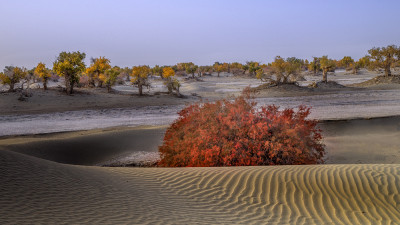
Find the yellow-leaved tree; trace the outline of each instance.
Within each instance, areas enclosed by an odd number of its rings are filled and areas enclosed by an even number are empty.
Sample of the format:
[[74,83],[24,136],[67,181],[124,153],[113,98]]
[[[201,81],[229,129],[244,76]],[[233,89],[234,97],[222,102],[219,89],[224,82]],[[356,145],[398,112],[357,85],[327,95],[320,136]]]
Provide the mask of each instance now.
[[98,87],[102,87],[103,83],[102,79],[98,78],[103,74],[104,76],[105,71],[111,68],[110,61],[110,60],[104,57],[100,57],[98,58],[91,58],[91,65],[86,70],[86,72],[89,78],[89,85],[90,87],[94,87],[95,85],[95,81],[99,82],[98,83]]
[[198,76],[201,77],[206,74],[207,74],[211,75],[213,68],[212,66],[199,66],[198,71]]
[[304,62],[300,59],[294,57],[290,57],[285,60],[285,59],[279,56],[276,56],[273,62],[270,64],[269,69],[270,69],[269,73],[265,73],[262,68],[256,70],[256,77],[261,80],[265,82],[269,82],[272,84],[281,84],[294,83],[299,75],[301,71],[301,67]]
[[248,70],[251,76],[256,75],[256,71],[260,69],[261,68],[259,63],[257,62],[252,61],[248,61],[247,63],[246,61],[246,64],[242,66],[242,68],[245,72],[244,73]]
[[76,83],[78,83],[80,74],[85,70],[85,65],[83,61],[85,59],[86,55],[85,53],[82,53],[78,51],[76,52],[61,52],[57,58],[53,65],[53,71],[57,73],[59,76],[63,76],[65,79],[66,93],[68,94],[72,94],[73,92],[73,88]]
[[321,71],[320,58],[316,57],[313,57],[313,61],[308,64],[308,71],[312,72],[314,76],[315,75],[316,75]]
[[158,66],[160,65],[155,65],[151,70],[152,74],[158,76],[159,76],[163,79],[164,79],[163,74],[163,67]]
[[131,83],[139,88],[139,95],[142,96],[143,94],[143,86],[150,88],[150,84],[148,80],[148,77],[151,72],[149,66],[135,66],[134,68],[133,66],[131,77],[132,77],[131,82]]
[[346,71],[352,70],[352,64],[353,66],[355,62],[354,59],[351,58],[351,56],[345,56],[339,61],[339,65],[344,68],[346,69]]
[[195,78],[195,72],[197,71],[198,67],[198,66],[191,62],[189,64],[188,62],[185,66],[185,69],[187,74],[192,74],[192,78]]
[[0,73],[0,82],[4,85],[9,85],[9,92],[13,92],[14,90],[15,84],[17,84],[22,79],[26,76],[27,73],[25,68],[16,67],[12,66],[6,66],[4,70],[4,73]]
[[111,88],[116,82],[117,78],[120,73],[120,69],[118,67],[114,67],[109,69],[108,69],[103,73],[99,75],[99,81],[100,79],[102,83],[105,84],[106,87],[108,92],[111,92]]
[[47,86],[48,80],[49,79],[51,75],[49,69],[46,68],[44,63],[40,62],[36,67],[34,71],[34,72],[38,77],[42,79],[43,85],[44,90],[47,90]]
[[231,71],[232,74],[236,75],[241,74],[245,72],[243,69],[243,65],[241,63],[237,62],[234,62],[230,64],[229,67]]
[[168,89],[168,91],[171,95],[172,94],[174,90],[179,97],[180,95],[179,89],[181,85],[179,81],[174,77],[175,75],[175,71],[170,67],[167,67],[163,68],[163,76],[165,80],[164,83]]
[[371,67],[373,69],[384,69],[385,73],[387,77],[392,75],[391,70],[391,68],[395,65],[400,62],[400,47],[399,47],[395,45],[388,45],[390,46],[380,48],[380,47],[377,48],[375,47],[367,51],[371,55],[369,55]]
[[322,70],[323,74],[323,79],[322,81],[326,83],[328,82],[327,77],[328,71],[334,70],[336,67],[336,66],[335,62],[331,59],[328,58],[328,56],[322,56],[320,59],[320,66]]
[[213,68],[216,73],[217,71],[217,76],[219,77],[221,72],[229,72],[229,64],[227,63],[222,63],[216,62],[213,64]]

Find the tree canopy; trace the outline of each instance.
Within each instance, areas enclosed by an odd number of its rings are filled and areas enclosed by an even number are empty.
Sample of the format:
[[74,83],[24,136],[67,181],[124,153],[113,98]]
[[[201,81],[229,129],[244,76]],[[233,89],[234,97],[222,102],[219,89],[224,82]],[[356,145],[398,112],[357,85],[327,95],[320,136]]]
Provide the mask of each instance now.
[[249,71],[250,75],[255,75],[257,70],[259,70],[261,68],[259,63],[257,62],[252,61],[248,61],[243,67],[246,71]]
[[98,83],[98,87],[102,87],[103,83],[102,79],[99,78],[101,77],[99,76],[104,75],[105,71],[111,68],[110,61],[110,60],[104,57],[100,57],[98,58],[91,58],[91,65],[86,70],[87,75],[88,73],[89,79],[89,86],[93,87],[95,86],[95,82],[97,79]]
[[36,67],[34,71],[34,72],[38,77],[42,79],[43,85],[44,90],[47,90],[47,86],[48,80],[51,76],[50,70],[46,68],[44,63],[40,62]]
[[27,75],[27,72],[25,68],[10,66],[6,66],[3,73],[0,73],[0,79],[1,83],[5,85],[9,85],[9,91],[11,92],[15,90],[15,85]]
[[85,53],[82,53],[78,51],[76,52],[61,52],[54,63],[53,64],[53,71],[55,71],[59,76],[63,76],[65,78],[65,82],[66,90],[67,94],[72,94],[73,92],[74,85],[79,82],[79,74],[85,70],[85,64],[83,60],[85,59],[86,55]]
[[[303,64],[302,60],[294,57],[288,58],[286,60],[279,56],[276,56],[274,62],[271,63],[269,67],[270,70],[269,73],[265,73],[263,69],[260,69],[256,71],[256,77],[264,81],[272,81],[275,83],[279,84],[292,82],[296,80],[298,74],[300,73],[302,64]],[[271,75],[275,75],[275,79],[271,76]]]
[[380,47],[377,48],[375,47],[369,50],[368,51],[371,61],[370,63],[373,69],[377,69],[380,68],[384,69],[385,73],[385,76],[390,76],[392,75],[391,71],[391,67],[400,61],[400,49],[398,46],[394,45],[388,45],[390,46],[380,48]]
[[354,62],[354,58],[353,60],[352,57],[348,56],[344,56],[339,62],[340,66],[345,68],[347,70],[351,69],[351,65],[354,64],[355,60]]
[[106,87],[108,92],[110,92],[113,85],[115,85],[117,78],[120,73],[120,69],[117,67],[112,67],[114,68],[110,68],[104,71],[104,73],[102,73],[99,75],[99,79]]
[[131,77],[132,77],[131,81],[133,85],[136,85],[139,89],[139,94],[140,96],[143,95],[143,86],[149,87],[150,85],[150,83],[148,81],[148,77],[151,72],[150,67],[148,66],[135,66],[134,68],[133,66]]
[[328,83],[327,76],[328,72],[336,67],[336,63],[331,59],[328,58],[328,56],[322,56],[320,59],[320,66],[323,72],[323,79],[322,81],[326,83],[327,81]]
[[195,75],[196,70],[197,72],[198,66],[193,63],[187,63],[185,66],[185,70],[187,74],[192,74],[192,79],[193,77],[194,79]]
[[163,76],[165,79],[164,84],[165,84],[167,88],[169,93],[171,94],[175,90],[177,95],[180,95],[179,89],[180,87],[181,86],[179,81],[175,78],[174,79],[175,73],[175,71],[170,67],[164,67],[163,70]]
[[313,57],[313,61],[308,64],[308,70],[313,72],[314,75],[317,75],[321,70],[320,58],[316,57]]

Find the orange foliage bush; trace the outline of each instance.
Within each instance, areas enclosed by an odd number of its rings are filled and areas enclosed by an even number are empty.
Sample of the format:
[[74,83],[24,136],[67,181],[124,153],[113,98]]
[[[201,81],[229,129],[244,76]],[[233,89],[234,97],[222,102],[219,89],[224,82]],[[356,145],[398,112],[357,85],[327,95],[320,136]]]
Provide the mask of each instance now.
[[179,112],[180,117],[167,129],[162,146],[158,147],[161,157],[159,165],[175,167],[188,166],[237,166],[311,164],[323,163],[324,146],[321,142],[321,131],[316,126],[318,121],[306,119],[311,109],[301,105],[297,111],[290,109],[281,110],[273,105],[257,109],[249,94],[244,93],[233,101],[221,100],[214,103],[199,103],[188,106]]

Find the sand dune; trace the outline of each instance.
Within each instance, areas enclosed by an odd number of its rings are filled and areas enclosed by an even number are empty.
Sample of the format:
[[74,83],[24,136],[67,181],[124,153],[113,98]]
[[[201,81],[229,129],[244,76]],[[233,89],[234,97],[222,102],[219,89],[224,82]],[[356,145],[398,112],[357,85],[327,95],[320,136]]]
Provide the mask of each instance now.
[[[30,135],[0,138],[0,147],[6,147],[7,149],[44,159],[62,163],[84,165],[126,165],[141,164],[137,162],[152,160],[157,156],[158,146],[162,144],[162,140],[167,126],[143,126],[134,128],[124,127],[112,128],[50,134]],[[326,152],[325,163],[330,164],[400,164],[400,116],[382,118],[333,121],[323,121],[319,125],[323,132],[323,141],[326,145]]]
[[158,147],[162,142],[166,127],[157,127],[144,126],[135,128],[123,127],[119,127],[105,130],[101,129],[85,131],[71,132],[65,132],[49,134],[20,136],[5,138],[0,138],[0,147],[5,147],[10,150],[33,156],[40,158],[62,163],[80,165],[97,165],[117,159],[122,159],[133,156],[131,154],[140,152],[144,153],[148,152],[157,153]]
[[42,223],[53,224],[80,224],[84,223],[97,224],[281,224],[400,224],[400,165],[329,165],[307,166],[232,167],[218,168],[110,168],[79,166],[61,164],[6,150],[0,150],[0,209],[0,224]]

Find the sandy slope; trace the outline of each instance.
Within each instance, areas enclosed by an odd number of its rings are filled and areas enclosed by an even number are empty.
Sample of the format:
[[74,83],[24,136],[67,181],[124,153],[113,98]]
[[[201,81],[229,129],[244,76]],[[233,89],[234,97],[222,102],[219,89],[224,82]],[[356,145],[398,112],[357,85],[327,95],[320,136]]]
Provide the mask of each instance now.
[[98,165],[107,164],[118,159],[126,159],[123,161],[133,163],[147,154],[145,153],[152,153],[150,156],[158,153],[158,148],[162,143],[166,127],[148,127],[137,127],[133,128],[121,127],[110,129],[100,129],[84,131],[47,134],[24,136],[19,136],[7,138],[0,138],[0,148],[4,147],[10,150],[61,163],[80,165]]
[[279,224],[400,224],[400,165],[330,165],[308,166],[244,167],[216,168],[108,168],[77,166],[60,164],[5,150],[0,152],[0,207],[0,224],[42,223],[53,224],[77,224],[81,223],[102,224]]
[[[50,134],[30,135],[10,137],[0,137],[0,147],[41,158],[62,163],[85,165],[126,165],[139,164],[156,159],[158,155],[158,148],[162,143],[167,126],[143,126],[134,128],[122,127]],[[389,163],[400,164],[400,116],[392,117],[368,119],[329,121],[322,122],[318,125],[323,131],[323,142],[326,146],[326,164],[385,164]]]
[[[0,140],[0,224],[250,224],[400,224],[400,164],[381,164],[255,167],[207,168],[108,168],[68,165],[50,161],[44,159],[67,163],[91,165],[114,156],[122,156],[133,149],[150,150],[159,144],[164,128],[144,130],[126,128],[106,131],[101,130],[19,137]],[[170,123],[169,117],[165,117],[165,110],[172,110],[174,114],[183,103],[198,100],[191,92],[213,99],[237,92],[255,80],[248,79],[221,80],[211,77],[203,82],[193,83],[188,82],[182,90],[189,98],[179,99],[171,96],[155,95],[139,98],[133,95],[112,95],[100,92],[80,93],[78,98],[53,92],[38,93],[27,102],[17,102],[13,94],[2,94],[0,104],[0,122],[6,135],[32,133],[26,131],[40,131],[38,124],[49,132],[68,130],[65,125],[81,125],[87,129],[92,129],[87,125],[111,123],[103,127],[132,124],[139,120],[148,125],[150,120],[157,125]],[[375,163],[377,159],[386,163],[399,163],[399,120],[389,120],[389,130],[378,121],[378,125],[343,121],[337,127],[331,125],[331,135],[326,140],[327,146],[335,146],[328,153],[328,163]],[[398,115],[399,96],[396,90],[379,90],[374,92],[358,91],[298,97],[295,92],[284,98],[273,98],[275,93],[268,93],[261,103],[276,103],[283,106],[296,106],[299,102],[312,105],[320,118],[330,117],[351,118],[359,116],[360,111],[369,114],[362,117],[389,115]],[[351,83],[362,78],[337,75],[333,78],[344,83]],[[119,107],[128,108],[128,110],[114,109]]]

